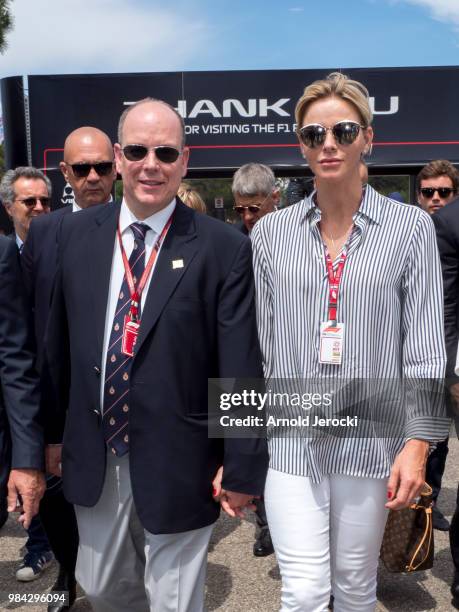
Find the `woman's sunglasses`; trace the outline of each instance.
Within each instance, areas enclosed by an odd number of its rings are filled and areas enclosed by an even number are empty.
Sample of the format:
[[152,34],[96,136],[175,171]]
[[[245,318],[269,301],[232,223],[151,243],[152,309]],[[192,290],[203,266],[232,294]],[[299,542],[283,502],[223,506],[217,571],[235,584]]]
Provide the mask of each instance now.
[[174,163],[178,158],[180,154],[180,151],[173,147],[169,146],[158,146],[149,148],[143,145],[132,144],[130,145],[126,145],[122,150],[125,157],[128,161],[137,162],[143,160],[147,155],[150,150],[153,150],[157,159],[161,162],[167,164]]
[[344,120],[337,123],[331,127],[326,127],[317,123],[306,125],[299,130],[299,137],[302,143],[309,148],[315,148],[322,145],[325,141],[327,132],[331,131],[338,144],[343,145],[351,145],[357,138],[361,129],[366,129],[366,127],[356,122],[348,120]]

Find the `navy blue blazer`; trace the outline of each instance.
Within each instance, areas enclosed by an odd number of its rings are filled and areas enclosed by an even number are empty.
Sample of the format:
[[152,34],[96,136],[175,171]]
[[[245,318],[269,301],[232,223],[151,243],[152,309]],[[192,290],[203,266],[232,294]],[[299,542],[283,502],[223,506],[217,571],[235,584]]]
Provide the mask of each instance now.
[[32,220],[21,256],[21,263],[24,283],[30,306],[33,312],[34,331],[37,348],[37,356],[38,366],[41,370],[41,363],[45,331],[50,309],[52,290],[57,268],[57,258],[58,248],[57,241],[60,225],[64,217],[72,213],[72,207],[68,206],[47,214],[38,216]]
[[0,235],[0,415],[0,489],[4,488],[10,468],[29,468],[44,470],[43,431],[40,423],[39,406],[38,378],[34,368],[34,356],[31,337],[27,323],[28,319],[27,314],[19,261],[19,254],[15,241]]
[[444,291],[444,318],[447,361],[446,376],[450,385],[459,382],[459,377],[454,374],[459,337],[459,198],[446,205],[432,216],[436,231],[442,267]]
[[[178,201],[171,226],[160,252],[143,311],[141,327],[130,374],[129,451],[131,482],[135,505],[142,524],[152,533],[171,533],[200,528],[216,521],[220,506],[212,500],[212,480],[219,466],[224,465],[223,487],[255,496],[263,491],[268,459],[265,439],[211,439],[208,434],[208,378],[263,378],[262,365],[256,326],[250,240],[223,223],[196,212]],[[120,208],[119,203],[68,216],[62,222],[59,240],[59,264],[46,341],[46,351],[51,374],[58,393],[59,410],[66,413],[63,456],[64,492],[69,502],[90,507],[98,501],[104,483],[106,452],[100,417],[101,357],[114,244]],[[183,260],[183,267],[172,266],[173,260]]]

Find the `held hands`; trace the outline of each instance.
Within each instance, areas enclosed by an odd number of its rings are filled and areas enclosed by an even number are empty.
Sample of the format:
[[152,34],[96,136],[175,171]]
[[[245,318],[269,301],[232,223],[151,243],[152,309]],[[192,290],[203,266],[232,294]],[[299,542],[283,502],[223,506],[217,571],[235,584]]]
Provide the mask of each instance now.
[[8,485],[8,512],[21,512],[18,521],[27,529],[30,525],[32,518],[39,512],[39,503],[46,489],[45,479],[43,473],[35,469],[12,469],[9,476]]
[[213,497],[215,501],[220,501],[221,507],[229,516],[234,517],[245,518],[245,509],[254,510],[257,508],[256,507],[252,500],[259,497],[242,493],[239,493],[223,489],[221,486],[223,475],[223,465],[218,470],[212,482],[213,488]]
[[61,468],[62,444],[55,444],[46,446],[45,451],[46,469],[47,473],[50,473],[61,478],[62,474]]
[[406,442],[402,450],[397,456],[393,465],[387,487],[387,496],[389,501],[385,505],[386,508],[397,510],[407,507],[412,504],[414,499],[418,496],[425,482],[425,471],[429,448],[428,442],[421,440],[413,439]]

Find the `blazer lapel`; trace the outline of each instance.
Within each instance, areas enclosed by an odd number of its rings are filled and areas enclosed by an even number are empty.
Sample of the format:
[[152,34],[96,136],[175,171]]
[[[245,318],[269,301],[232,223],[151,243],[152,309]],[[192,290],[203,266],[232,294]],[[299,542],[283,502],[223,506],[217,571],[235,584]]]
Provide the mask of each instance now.
[[93,320],[96,337],[96,351],[95,358],[99,364],[102,352],[110,280],[115,238],[120,208],[120,203],[104,205],[96,216],[94,225],[88,236],[88,265],[90,282],[87,289],[92,292],[94,312],[88,314],[88,321]]
[[186,272],[198,249],[198,245],[193,212],[177,199],[177,203],[172,223],[161,249],[150,284],[143,312],[139,334],[136,345],[135,351],[137,355],[146,338],[152,329],[175,288]]

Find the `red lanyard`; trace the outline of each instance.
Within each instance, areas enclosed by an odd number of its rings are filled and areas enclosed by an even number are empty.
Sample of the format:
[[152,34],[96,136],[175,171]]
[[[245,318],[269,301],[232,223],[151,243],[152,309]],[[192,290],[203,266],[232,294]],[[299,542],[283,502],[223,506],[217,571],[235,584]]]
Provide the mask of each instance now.
[[161,245],[168,231],[172,221],[172,213],[154,245],[147,264],[139,281],[136,288],[134,281],[131,268],[122,241],[121,233],[119,225],[117,232],[120,247],[125,271],[126,278],[130,293],[131,301],[129,315],[131,320],[138,321],[139,305],[142,293],[151,272]]
[[327,248],[325,246],[325,256],[328,275],[329,287],[328,320],[336,322],[337,320],[337,311],[339,287],[343,270],[347,255],[347,244],[343,249],[339,261],[335,275],[333,268],[333,263]]

